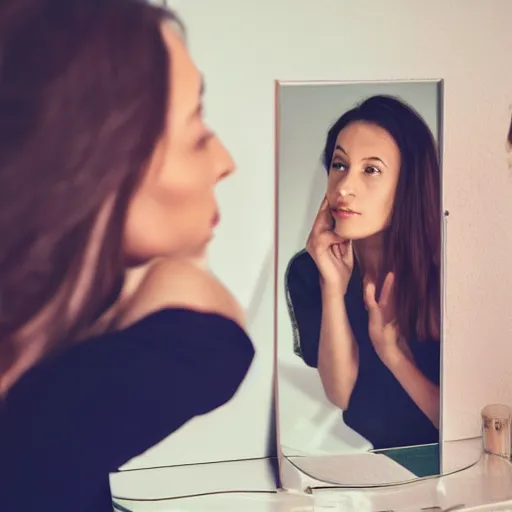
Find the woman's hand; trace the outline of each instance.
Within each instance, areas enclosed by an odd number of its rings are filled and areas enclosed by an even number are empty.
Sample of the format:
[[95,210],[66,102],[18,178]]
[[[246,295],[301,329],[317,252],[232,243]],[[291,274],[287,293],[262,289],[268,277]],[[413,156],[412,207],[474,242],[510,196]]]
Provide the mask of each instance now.
[[369,334],[376,352],[382,361],[389,367],[401,357],[410,356],[406,344],[402,339],[396,321],[394,297],[394,274],[390,272],[385,278],[380,295],[379,300],[376,300],[376,284],[366,278],[364,282],[364,298],[369,317]]
[[393,291],[394,285],[394,273],[388,273],[384,281],[378,302],[376,298],[376,283],[366,280],[364,284],[364,297],[369,316],[369,334],[376,352],[381,360],[391,372],[417,406],[429,419],[435,427],[439,430],[440,403],[439,386],[430,381],[416,366],[412,352],[409,346],[400,334],[396,321],[394,297]]
[[322,282],[326,286],[339,290],[343,296],[345,293],[352,273],[354,261],[352,245],[351,241],[342,239],[332,229],[332,217],[327,199],[324,198],[316,217],[306,245],[306,249],[315,262],[319,270]]

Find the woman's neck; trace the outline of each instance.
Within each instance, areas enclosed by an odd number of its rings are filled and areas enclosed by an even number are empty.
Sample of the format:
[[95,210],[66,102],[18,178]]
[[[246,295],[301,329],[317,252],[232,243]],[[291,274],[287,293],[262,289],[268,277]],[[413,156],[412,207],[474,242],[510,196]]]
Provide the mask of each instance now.
[[122,286],[113,290],[113,295],[94,322],[88,329],[81,333],[80,340],[94,336],[100,335],[108,331],[117,329],[117,322],[131,302],[145,276],[155,262],[160,260],[156,259],[126,270],[123,277]]
[[355,257],[362,276],[364,278],[377,283],[378,287],[383,279],[384,270],[384,233],[380,232],[367,238],[358,240],[353,242]]

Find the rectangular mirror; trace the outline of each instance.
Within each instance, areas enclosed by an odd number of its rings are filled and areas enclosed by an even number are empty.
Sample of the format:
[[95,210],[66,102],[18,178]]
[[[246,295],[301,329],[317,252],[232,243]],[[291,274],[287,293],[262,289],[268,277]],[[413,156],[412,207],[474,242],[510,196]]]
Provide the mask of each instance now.
[[[278,426],[282,453],[300,469],[315,478],[341,485],[385,485],[440,474],[440,427],[442,321],[443,223],[441,184],[442,80],[377,82],[280,82],[276,83],[277,201],[276,313],[278,396]],[[365,471],[355,471],[356,461],[364,461]]]

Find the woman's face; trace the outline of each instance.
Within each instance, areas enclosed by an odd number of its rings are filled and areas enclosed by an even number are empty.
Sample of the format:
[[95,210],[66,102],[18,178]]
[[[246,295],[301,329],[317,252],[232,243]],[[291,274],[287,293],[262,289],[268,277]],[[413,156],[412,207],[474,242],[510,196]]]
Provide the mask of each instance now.
[[374,124],[358,121],[347,125],[338,135],[329,172],[327,191],[327,197],[335,223],[335,232],[344,239],[355,240],[367,238],[384,230],[390,223],[401,164],[400,152],[394,140],[386,130]]
[[180,37],[167,24],[161,29],[171,58],[169,103],[165,131],[155,150],[142,183],[135,194],[129,207],[125,231],[125,252],[129,261],[139,263],[161,256],[176,258],[194,258],[202,256],[212,236],[212,232],[219,219],[214,192],[217,184],[234,171],[234,163],[230,155],[217,137],[205,124],[202,117],[202,77],[192,61]]

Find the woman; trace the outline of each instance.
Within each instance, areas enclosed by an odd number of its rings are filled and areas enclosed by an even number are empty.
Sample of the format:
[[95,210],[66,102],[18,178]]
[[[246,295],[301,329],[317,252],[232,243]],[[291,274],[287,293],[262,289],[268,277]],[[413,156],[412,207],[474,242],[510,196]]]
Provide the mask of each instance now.
[[214,195],[215,185],[234,171],[234,161],[202,119],[202,77],[189,56],[175,16],[140,0],[4,0],[0,7],[0,209],[0,393],[0,511],[112,511],[108,475],[194,418],[223,405],[234,395],[250,366],[255,351],[244,329],[240,308],[227,290],[200,266],[218,216]]
[[435,142],[426,124],[414,110],[396,98],[375,95],[342,115],[328,132],[324,150],[323,162],[328,174],[327,192],[308,239],[306,250],[293,257],[287,269],[286,282],[288,304],[300,353],[307,364],[318,369],[326,395],[331,402],[342,409],[345,423],[370,441],[376,449],[438,442],[439,415],[440,319],[440,172]]

